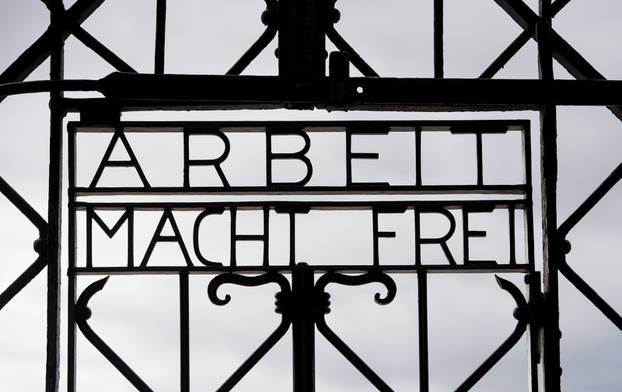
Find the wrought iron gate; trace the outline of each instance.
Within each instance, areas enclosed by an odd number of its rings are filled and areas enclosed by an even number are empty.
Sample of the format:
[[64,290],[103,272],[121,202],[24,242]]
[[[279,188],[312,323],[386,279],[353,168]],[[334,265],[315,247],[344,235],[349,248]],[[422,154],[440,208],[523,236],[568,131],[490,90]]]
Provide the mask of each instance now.
[[[208,289],[210,300],[224,306],[231,298],[218,296],[218,288],[225,284],[256,286],[271,283],[279,286],[275,310],[282,316],[280,325],[218,390],[230,390],[291,328],[293,333],[293,374],[295,391],[314,391],[314,338],[316,329],[379,390],[392,390],[327,324],[324,315],[331,310],[327,286],[336,284],[352,286],[376,282],[384,285],[388,293],[374,297],[379,304],[391,303],[397,288],[389,272],[415,273],[418,281],[420,391],[429,390],[427,336],[427,274],[441,271],[515,272],[525,274],[530,292],[526,299],[514,284],[499,278],[497,283],[516,301],[516,329],[456,390],[470,390],[530,328],[531,390],[538,390],[541,379],[545,391],[561,390],[558,279],[560,272],[621,331],[622,317],[565,262],[570,249],[566,236],[622,178],[621,163],[565,222],[557,223],[557,105],[605,106],[622,120],[621,81],[608,81],[551,27],[554,16],[571,2],[567,0],[540,0],[540,13],[536,13],[521,0],[493,0],[521,27],[522,32],[477,79],[445,79],[443,63],[443,0],[434,0],[434,78],[381,78],[336,29],[340,14],[332,0],[267,0],[261,19],[266,29],[225,75],[174,75],[164,73],[166,11],[176,3],[158,0],[153,75],[139,73],[80,26],[105,0],[78,0],[67,9],[60,0],[43,0],[50,12],[50,27],[0,75],[0,101],[10,95],[50,92],[50,152],[47,220],[40,216],[9,184],[0,178],[1,193],[25,215],[40,233],[34,245],[39,258],[0,295],[2,308],[47,267],[47,304],[46,391],[59,390],[61,309],[60,276],[66,269],[60,258],[63,161],[69,159],[69,222],[67,231],[71,249],[76,243],[77,214],[85,215],[88,255],[81,266],[71,250],[66,270],[69,276],[69,303],[61,307],[68,312],[68,391],[75,391],[75,326],[140,391],[152,390],[88,325],[90,298],[105,287],[107,278],[99,280],[80,293],[76,292],[76,277],[81,274],[166,273],[179,275],[181,342],[181,391],[189,391],[188,276],[194,273],[216,274]],[[394,127],[404,127],[415,135],[416,147],[421,150],[421,132],[434,128],[475,135],[477,142],[477,182],[466,186],[435,187],[422,183],[420,171],[412,185],[399,188],[386,184],[366,184],[353,181],[350,165],[344,186],[304,187],[313,169],[305,155],[309,144],[306,129],[328,124],[284,123],[248,124],[184,123],[122,123],[120,114],[133,110],[212,110],[223,109],[299,109],[395,111],[539,111],[541,119],[540,126],[543,264],[542,279],[534,264],[531,164],[528,122],[334,123],[349,140],[347,161],[378,158],[374,153],[352,151],[351,135],[386,133]],[[263,264],[253,268],[235,265],[235,241],[267,241],[269,213],[273,211],[289,215],[291,238],[295,238],[295,217],[316,208],[366,209],[371,217],[375,252],[372,264],[321,266],[297,263],[294,245],[290,245],[291,263],[282,267],[271,265],[265,246]],[[307,176],[298,182],[274,182],[268,165],[266,187],[258,188],[230,185],[219,165],[227,153],[212,159],[190,159],[186,140],[196,133],[219,137],[229,151],[224,127],[262,128],[266,134],[268,163],[281,159],[299,160],[307,167]],[[420,244],[439,244],[448,259],[447,266],[416,264],[403,266],[382,263],[377,251],[379,240],[395,233],[378,229],[378,215],[414,210],[415,226],[422,213],[436,213],[447,217],[454,232],[455,222],[448,209],[460,209],[463,218],[464,260],[454,261],[441,238],[418,238]],[[376,201],[348,202],[225,202],[209,204],[120,202],[87,202],[78,197],[100,193],[213,192],[247,194],[279,192],[372,193],[471,192],[519,195],[507,199],[415,202]],[[125,135],[136,128],[151,129],[176,128],[185,140],[183,186],[151,187]],[[511,255],[507,263],[469,259],[468,239],[483,234],[469,230],[468,213],[507,209],[510,244],[515,247],[515,211],[525,211],[527,258],[522,262]],[[232,258],[228,266],[207,259],[198,251],[195,255],[202,264],[194,264],[177,230],[173,212],[179,208],[198,211],[197,226],[208,216],[227,210],[231,217]],[[509,185],[487,184],[482,173],[482,134],[520,129],[525,146],[525,183]],[[98,80],[68,80],[63,77],[64,42],[72,35],[119,71]],[[75,182],[75,135],[93,128],[111,135],[109,146],[90,184],[81,186]],[[128,227],[128,264],[100,269],[91,259],[93,221],[110,238],[126,223]],[[539,80],[513,80],[491,79],[532,38],[537,41],[540,76]],[[144,258],[138,263],[131,258],[133,214],[154,209],[163,212]],[[242,72],[278,36],[278,76],[241,76]],[[150,267],[150,253],[159,242],[177,242],[186,260],[185,267]],[[128,167],[139,175],[141,187],[114,187],[102,189],[97,186],[103,172],[110,167]],[[263,235],[238,234],[235,228],[235,212],[242,208],[256,209],[264,213]],[[224,185],[216,188],[195,188],[188,179],[191,166],[212,166]],[[287,154],[272,152],[269,146],[272,135],[296,135],[305,141],[303,150]],[[50,58],[50,81],[25,81],[29,74]],[[79,112],[81,122],[70,124],[67,159],[63,155],[64,116]],[[124,214],[111,228],[97,216],[101,209],[118,209]],[[554,58],[578,80],[556,80],[553,74]],[[65,98],[65,91],[96,91],[104,98]],[[110,153],[119,142],[129,155],[129,160],[111,160]],[[327,38],[338,50],[326,56]],[[165,236],[161,230],[168,222],[175,234]],[[350,77],[350,64],[364,76]]]

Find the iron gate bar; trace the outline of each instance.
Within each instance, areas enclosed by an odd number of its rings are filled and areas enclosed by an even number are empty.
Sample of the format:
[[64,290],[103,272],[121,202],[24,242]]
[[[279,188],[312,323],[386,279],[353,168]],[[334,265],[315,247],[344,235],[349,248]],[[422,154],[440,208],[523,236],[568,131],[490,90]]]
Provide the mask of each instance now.
[[[23,289],[47,266],[47,259],[45,254],[41,255],[17,278],[0,294],[0,311]],[[39,252],[44,250],[39,248]]]
[[555,0],[552,4],[550,8],[549,12],[551,16],[552,17],[556,16],[571,0]]
[[[67,392],[74,392],[76,388],[76,321],[75,306],[77,298],[76,288],[77,284],[77,276],[68,272],[76,266],[76,253],[70,249],[68,255],[67,278],[67,324],[66,328],[67,334],[67,369],[66,373],[67,383]],[[68,213],[67,220],[67,231],[68,243],[72,244],[76,242],[76,232],[77,222],[75,214]],[[67,158],[70,163],[76,159],[76,147],[75,138],[67,137]],[[68,178],[68,188],[74,186],[76,179],[76,170],[75,165],[69,164],[67,168]],[[71,199],[68,203],[71,204]]]
[[622,317],[586,282],[568,265],[565,255],[570,252],[570,243],[566,238],[569,233],[600,201],[622,178],[622,162],[612,172],[594,191],[558,228],[559,241],[560,241],[559,247],[563,250],[564,255],[560,259],[559,266],[560,272],[589,300],[612,322],[622,331]]
[[277,34],[278,30],[277,22],[278,2],[275,0],[265,0],[266,4],[266,9],[262,14],[261,19],[266,28],[264,31],[251,46],[236,62],[226,73],[226,75],[240,75],[254,59],[273,41]]
[[[560,346],[561,332],[559,328],[559,302],[558,265],[560,257],[557,229],[557,178],[558,174],[557,155],[557,107],[550,101],[540,109],[541,171],[542,224],[543,246],[543,308],[543,328],[541,334],[541,342],[543,361],[543,375],[544,387],[547,392],[561,390],[561,379]],[[538,43],[538,61],[540,78],[547,83],[554,79],[553,66],[553,49],[551,19],[543,17],[548,14],[551,0],[540,0],[540,10],[543,20],[536,25],[536,35]]]
[[[329,76],[307,81],[315,87],[308,89],[301,86],[299,80],[276,76],[155,75],[113,73],[100,80],[100,91],[124,111],[132,110],[197,109],[286,108],[293,104],[307,104],[326,109],[376,110],[471,111],[494,110],[538,110],[543,105],[549,103],[559,105],[619,105],[622,101],[622,81],[592,80],[554,80],[550,81],[536,80],[378,78],[350,78],[342,81],[345,90],[341,92],[339,102],[335,102],[330,93],[337,88]],[[105,105],[108,100],[66,99],[65,109],[69,111],[80,111],[82,105],[94,104]],[[362,92],[356,90],[360,87]]]
[[[73,26],[78,26],[88,18],[106,0],[77,0],[69,9],[65,10],[62,6],[62,2],[57,1],[60,5],[51,9],[51,14],[57,14],[46,31],[10,65],[0,75],[0,84],[24,81],[28,76],[50,56],[57,45],[59,41],[63,41],[68,37]],[[0,94],[0,103],[4,98]]]
[[41,237],[46,233],[48,227],[47,223],[37,211],[13,188],[0,176],[0,193],[6,197],[37,229]]
[[165,66],[165,43],[166,21],[167,0],[157,0],[156,7],[156,30],[155,43],[154,66],[154,74],[163,74]]
[[529,27],[522,32],[482,73],[479,78],[482,79],[489,79],[495,76],[518,52],[532,37],[535,32],[535,27]]
[[77,196],[109,195],[130,193],[134,195],[141,195],[155,193],[172,195],[173,194],[186,193],[207,194],[213,195],[226,194],[294,194],[298,193],[321,194],[339,194],[344,195],[350,192],[356,192],[362,194],[385,194],[389,191],[396,194],[446,194],[458,192],[466,194],[492,194],[496,195],[503,194],[523,194],[528,190],[528,185],[462,185],[458,186],[430,185],[389,185],[354,184],[346,186],[270,186],[233,186],[229,187],[219,186],[158,187],[152,187],[145,189],[138,187],[104,187],[100,188],[86,187],[77,187],[73,188]]
[[418,309],[419,348],[419,377],[420,381],[419,386],[419,392],[429,392],[429,356],[428,333],[428,296],[427,279],[428,270],[424,269],[417,271]]
[[[550,53],[540,53],[540,55],[546,56],[550,56],[556,60],[573,76],[577,79],[585,79],[594,80],[605,79],[605,77],[601,74],[578,52],[567,42],[553,30],[551,29],[550,45]],[[543,21],[544,21],[550,26],[555,9],[551,7],[550,0],[540,0],[540,10],[541,16],[539,16],[522,0],[493,0],[503,9],[524,29],[532,27]],[[617,117],[622,120],[622,106],[617,105],[608,107],[611,112]],[[537,40],[539,39],[536,33],[533,37]]]
[[189,392],[190,388],[190,344],[189,331],[190,327],[189,316],[189,277],[187,272],[184,271],[179,273],[179,284],[180,302],[179,306],[180,312],[180,392]]
[[[109,98],[64,98],[61,102],[65,112],[80,112],[95,106],[116,106],[123,111],[245,109],[287,108],[294,104],[308,103],[323,109],[422,111],[476,111],[537,110],[547,102],[557,105],[584,106],[611,106],[622,105],[622,81],[602,80],[554,80],[547,82],[539,80],[461,79],[384,78],[351,78],[341,81],[345,86],[340,102],[332,103],[334,82],[328,76],[313,81],[317,88],[310,92],[300,90],[298,80],[275,76],[162,75],[114,73],[100,80],[80,80],[36,81],[0,84],[0,98],[12,95],[61,91],[91,91],[104,93]],[[356,91],[359,86],[364,90],[361,94]]]
[[606,317],[622,332],[622,317],[586,282],[568,265],[564,256],[558,266],[559,270],[568,280],[571,283]]
[[332,25],[327,28],[326,35],[328,39],[342,52],[348,53],[348,58],[354,67],[358,70],[366,77],[379,77],[378,73],[357,53],[355,49],[351,47],[347,41],[339,34],[335,28]]
[[444,25],[444,15],[443,17],[444,7],[443,0],[434,0],[434,75],[435,78],[444,78],[444,43],[443,39]]
[[610,174],[589,196],[559,227],[558,229],[560,240],[564,240],[572,229],[601,201],[616,184],[622,180],[622,163],[620,163]]
[[[357,273],[367,272],[376,269],[386,273],[415,273],[419,271],[424,271],[428,273],[463,273],[467,274],[476,273],[514,273],[525,274],[531,272],[528,264],[504,265],[498,265],[493,268],[485,265],[461,265],[457,267],[453,265],[410,265],[398,264],[394,265],[388,264],[377,266],[370,265],[364,266],[352,266],[352,264],[339,264],[317,265],[313,264],[313,268],[320,272],[334,272]],[[69,269],[67,273],[81,276],[96,275],[131,275],[135,274],[148,275],[176,275],[183,271],[194,274],[213,274],[228,273],[232,271],[231,266],[195,266],[187,267],[165,266],[153,266],[151,267],[95,267],[91,268],[77,267]],[[291,273],[295,266],[283,265],[272,265],[270,266],[236,266],[235,272],[241,274],[255,274],[263,272]]]
[[135,70],[127,63],[80,26],[77,26],[71,29],[71,33],[81,42],[117,70],[121,72],[126,72],[135,73],[138,71]]
[[[46,351],[46,392],[58,392],[60,372],[60,335],[61,317],[60,313],[61,303],[61,245],[62,220],[63,168],[63,125],[64,111],[61,106],[62,91],[50,93],[49,105],[50,111],[49,157],[48,180],[48,220],[48,228],[45,239],[47,263],[47,328]],[[52,40],[47,43],[50,55],[50,80],[60,80],[64,78],[64,40]],[[50,26],[59,25],[66,16],[78,19],[85,18],[90,13],[88,9],[79,9],[80,0],[67,12],[62,5],[50,10]],[[54,35],[59,34],[55,30]]]

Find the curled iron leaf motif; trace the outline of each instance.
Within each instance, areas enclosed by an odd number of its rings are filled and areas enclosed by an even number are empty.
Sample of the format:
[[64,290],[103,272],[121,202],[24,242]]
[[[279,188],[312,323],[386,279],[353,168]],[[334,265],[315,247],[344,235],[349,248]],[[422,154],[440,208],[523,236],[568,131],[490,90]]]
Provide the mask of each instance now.
[[384,298],[379,292],[374,295],[375,302],[381,305],[386,305],[393,301],[397,293],[397,288],[393,279],[387,274],[379,270],[372,270],[360,275],[349,275],[333,272],[328,272],[319,278],[316,283],[316,289],[323,291],[328,284],[333,283],[344,285],[353,286],[363,285],[371,283],[379,283],[385,286],[387,292]]
[[496,275],[495,274],[495,279],[500,288],[508,292],[512,296],[516,303],[518,308],[523,308],[527,306],[527,303],[522,293],[518,287],[511,282]]
[[279,285],[282,292],[291,292],[289,281],[284,276],[274,272],[269,272],[264,274],[255,276],[247,276],[239,274],[227,273],[219,275],[212,279],[208,286],[207,291],[210,301],[215,304],[220,306],[228,304],[232,297],[228,294],[226,294],[223,299],[218,296],[218,289],[225,284],[230,284],[248,287],[255,287],[270,283],[275,283]]
[[508,292],[513,298],[517,305],[514,315],[518,321],[512,334],[480,365],[456,390],[456,392],[463,392],[468,391],[482,379],[499,361],[502,358],[517,344],[525,332],[529,321],[529,306],[522,293],[518,287],[511,282],[496,275],[494,276],[500,288]]
[[88,303],[93,296],[95,294],[103,289],[110,277],[106,277],[91,284],[82,292],[77,301],[75,307],[75,314],[76,322],[80,330],[88,341],[132,384],[139,392],[153,392],[153,390],[136,374],[132,368],[117,355],[114,351],[88,324],[87,320],[91,317],[92,313],[88,307]]
[[91,310],[88,307],[88,303],[93,296],[93,295],[102,290],[105,286],[110,276],[108,276],[95,282],[88,286],[81,294],[78,299],[76,303],[76,321],[79,322],[83,321],[84,322],[90,318],[92,314]]

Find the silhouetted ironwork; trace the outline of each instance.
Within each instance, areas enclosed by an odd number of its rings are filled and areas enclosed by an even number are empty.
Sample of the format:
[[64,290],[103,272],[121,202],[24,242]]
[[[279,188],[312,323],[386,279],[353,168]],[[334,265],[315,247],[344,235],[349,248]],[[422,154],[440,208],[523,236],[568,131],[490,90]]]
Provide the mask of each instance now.
[[[75,253],[69,251],[67,391],[75,392],[75,327],[140,391],[152,390],[88,325],[90,297],[103,289],[108,277],[94,282],[77,297],[76,278],[78,274],[167,273],[179,275],[180,303],[180,391],[189,391],[189,342],[188,275],[207,271],[216,275],[206,290],[213,303],[224,306],[231,298],[217,296],[220,285],[231,284],[251,287],[277,283],[276,310],[282,317],[278,327],[218,390],[231,390],[292,327],[294,391],[314,391],[314,335],[317,330],[380,391],[392,390],[327,324],[324,315],[330,311],[328,284],[359,285],[375,282],[383,284],[388,294],[374,297],[379,304],[389,303],[397,293],[390,272],[408,272],[418,275],[420,391],[428,391],[427,274],[440,271],[518,272],[524,274],[530,289],[527,300],[513,284],[497,277],[498,284],[515,299],[517,324],[513,333],[456,390],[467,391],[530,329],[531,391],[538,391],[537,363],[542,365],[545,392],[560,391],[558,271],[622,331],[622,317],[567,264],[565,256],[571,249],[565,237],[622,178],[622,164],[558,227],[556,209],[557,183],[556,105],[605,105],[622,120],[622,81],[609,81],[551,27],[553,19],[571,0],[541,0],[538,14],[522,0],[493,0],[524,30],[483,72],[479,79],[444,79],[443,0],[434,0],[434,79],[384,78],[335,30],[340,16],[333,0],[267,0],[262,19],[266,29],[225,75],[171,75],[165,73],[166,14],[174,2],[157,0],[153,75],[140,74],[80,25],[106,0],[78,0],[66,10],[61,0],[42,0],[50,11],[50,27],[0,75],[0,102],[8,95],[50,92],[50,154],[47,219],[42,218],[10,185],[0,178],[0,191],[40,232],[34,247],[39,256],[0,296],[0,310],[47,267],[47,305],[46,392],[58,391],[60,342],[60,249],[62,205],[63,119],[68,112],[80,113],[83,124],[114,124],[116,137],[127,146],[120,120],[121,112],[132,110],[200,110],[258,108],[391,110],[426,111],[538,110],[541,115],[541,169],[544,261],[543,294],[540,288],[540,275],[533,265],[533,238],[529,238],[528,263],[455,265],[383,265],[375,254],[372,266],[313,266],[297,264],[293,255],[289,266],[271,266],[265,255],[262,266],[246,267],[226,266],[203,259],[203,266],[150,267],[148,254],[138,266],[130,257],[127,267],[116,267],[76,266]],[[477,184],[447,188],[422,184],[420,171],[413,186],[353,184],[335,187],[305,187],[304,183],[259,187],[234,187],[224,181],[221,188],[173,187],[151,187],[142,174],[143,189],[97,188],[98,175],[88,187],[75,187],[75,167],[69,166],[69,188],[72,199],[67,233],[70,244],[76,244],[76,210],[86,210],[91,230],[93,220],[111,238],[125,222],[131,225],[134,210],[163,208],[161,223],[174,222],[172,209],[181,206],[174,203],[84,203],[73,198],[80,195],[126,192],[223,192],[240,194],[313,192],[359,192],[365,194],[384,192],[480,192],[525,194],[526,199],[461,202],[459,206],[468,220],[468,208],[507,207],[512,222],[514,209],[527,209],[528,234],[532,233],[530,148],[525,148],[526,182],[517,186],[485,185],[480,164]],[[376,213],[406,210],[414,205],[402,202],[317,202],[183,204],[185,208],[205,209],[204,215],[246,207],[290,213],[291,237],[295,238],[295,216],[317,208],[367,208],[374,217],[375,241],[391,232],[378,232]],[[64,41],[72,35],[119,71],[97,80],[65,80],[63,75]],[[531,38],[537,41],[540,80],[491,80]],[[279,76],[244,76],[240,75],[278,34]],[[109,229],[96,213],[104,207],[126,211],[116,225]],[[25,82],[25,78],[50,57],[50,80]],[[97,99],[64,98],[64,91],[98,91],[105,97]],[[554,80],[552,63],[555,58],[576,80]],[[239,235],[232,224],[232,239],[268,242],[266,225],[263,235]],[[141,167],[134,156],[128,161],[102,161],[100,173],[108,166]],[[326,71],[325,39],[332,41],[340,52],[330,53],[329,76]],[[74,163],[75,133],[69,133],[68,162]],[[176,236],[163,236],[159,227],[151,242],[176,241]],[[416,203],[420,208],[450,207],[436,202]],[[358,69],[365,77],[349,78],[349,64]],[[187,165],[218,164],[214,161],[193,161],[186,157]],[[364,153],[352,153],[350,158],[375,158]],[[132,254],[132,235],[128,229],[128,254]],[[420,136],[416,137],[417,156],[421,150]],[[481,133],[477,159],[481,164]],[[516,236],[511,222],[509,236]],[[283,274],[292,274],[291,283]]]

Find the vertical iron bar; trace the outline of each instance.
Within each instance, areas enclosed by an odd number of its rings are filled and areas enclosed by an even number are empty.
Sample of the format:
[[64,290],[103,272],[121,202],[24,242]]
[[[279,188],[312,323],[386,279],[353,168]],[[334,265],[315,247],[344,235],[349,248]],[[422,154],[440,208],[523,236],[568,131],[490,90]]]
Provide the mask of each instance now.
[[416,162],[415,173],[415,182],[416,186],[422,186],[422,170],[421,166],[422,162],[421,152],[422,150],[421,146],[422,142],[421,137],[422,137],[421,132],[422,132],[420,127],[415,128],[415,158]]
[[[543,236],[543,262],[544,282],[542,346],[544,387],[545,391],[550,392],[561,391],[559,310],[558,275],[558,259],[556,199],[557,167],[557,144],[556,105],[548,103],[540,109],[541,132],[542,198]],[[540,0],[540,13],[542,20],[537,24],[536,31],[538,39],[538,50],[540,78],[546,81],[553,81],[553,76],[551,37],[550,0]]]
[[550,392],[560,390],[560,340],[559,317],[558,278],[558,256],[556,240],[556,176],[557,172],[556,151],[556,110],[554,106],[548,105],[542,112],[541,116],[542,130],[542,169],[543,173],[542,188],[543,225],[544,279],[544,305],[543,348],[545,391]]
[[[530,272],[528,277],[529,281],[529,303],[539,308],[541,301],[541,274],[535,270],[534,239],[533,203],[532,151],[531,136],[531,129],[528,123],[524,129],[523,138],[523,151],[525,163],[525,170],[524,177],[527,188],[527,205],[524,214],[524,228],[527,240],[526,251]],[[530,381],[530,392],[538,392],[539,388],[539,373],[538,366],[541,356],[541,351],[539,347],[539,333],[540,327],[537,314],[531,321],[529,328]]]
[[[47,288],[47,330],[46,353],[46,392],[58,392],[59,379],[60,345],[60,246],[62,189],[63,111],[61,105],[63,96],[62,92],[50,92],[50,131],[49,154],[48,203],[47,257],[48,261]],[[61,80],[64,76],[64,42],[60,39],[54,39],[52,45],[50,60],[50,80]],[[51,25],[61,25],[64,13],[63,6],[50,9]]]
[[434,0],[434,78],[444,78],[443,38],[444,23],[443,18],[443,0]]
[[156,11],[156,27],[155,50],[155,61],[154,72],[157,74],[164,74],[165,52],[165,41],[166,19],[166,12],[167,0],[157,0]]
[[509,254],[510,252],[509,259],[509,264],[516,264],[516,241],[515,224],[516,226],[515,219],[515,206],[511,205],[513,206],[508,206],[509,224]]
[[540,309],[542,299],[541,294],[541,273],[533,270],[525,277],[528,287],[529,302],[533,309],[537,311],[532,313],[528,330],[529,334],[529,378],[530,392],[538,392],[539,388],[539,377],[538,366],[541,356],[541,351],[538,346],[539,322],[539,316],[537,309]]
[[270,233],[269,217],[270,207],[264,207],[262,212],[263,214],[263,224],[262,222],[263,228],[263,267],[269,267],[269,231]]
[[476,144],[477,166],[477,186],[483,186],[483,142],[482,138],[483,138],[482,132],[476,132],[475,137],[476,135]]
[[189,363],[189,282],[188,271],[183,271],[179,273],[180,293],[180,382],[180,392],[189,392],[190,388]]
[[293,392],[315,392],[315,355],[314,351],[315,345],[315,322],[311,307],[313,302],[314,286],[314,275],[313,270],[304,265],[300,265],[292,271],[292,298],[294,302],[292,320],[293,354]]
[[417,272],[418,284],[418,311],[419,345],[419,366],[420,392],[428,392],[429,388],[429,365],[428,342],[428,323],[427,290],[427,272],[424,268]]
[[352,148],[352,134],[347,128],[345,136],[346,138],[345,145],[346,157],[346,187],[351,186],[352,184],[352,152],[351,154]]
[[373,258],[372,258],[374,266],[379,266],[379,235],[377,235],[378,231],[378,211],[372,207],[371,215],[372,213],[372,227],[373,247],[372,245],[373,251]]
[[296,225],[295,212],[289,212],[290,225],[289,230],[290,257],[289,264],[291,266],[296,266],[296,245],[295,241],[296,237]]
[[68,237],[69,248],[68,249],[68,264],[69,272],[68,276],[67,327],[67,345],[68,349],[67,356],[67,392],[73,392],[76,390],[76,329],[74,309],[76,298],[76,276],[73,270],[76,265],[76,212],[74,204],[75,200],[75,195],[74,191],[75,183],[75,129],[70,129],[68,136],[68,160],[69,208]]
[[326,27],[328,23],[329,1],[325,0],[281,0],[277,3],[279,8],[278,17],[278,26],[279,30],[278,43],[279,75],[298,78],[311,78],[325,76],[326,70],[326,60],[327,56],[325,47],[326,35]]
[[230,207],[230,221],[231,219],[230,228],[230,267],[236,267],[237,263],[237,243],[236,239],[237,233],[237,211],[236,207]]

